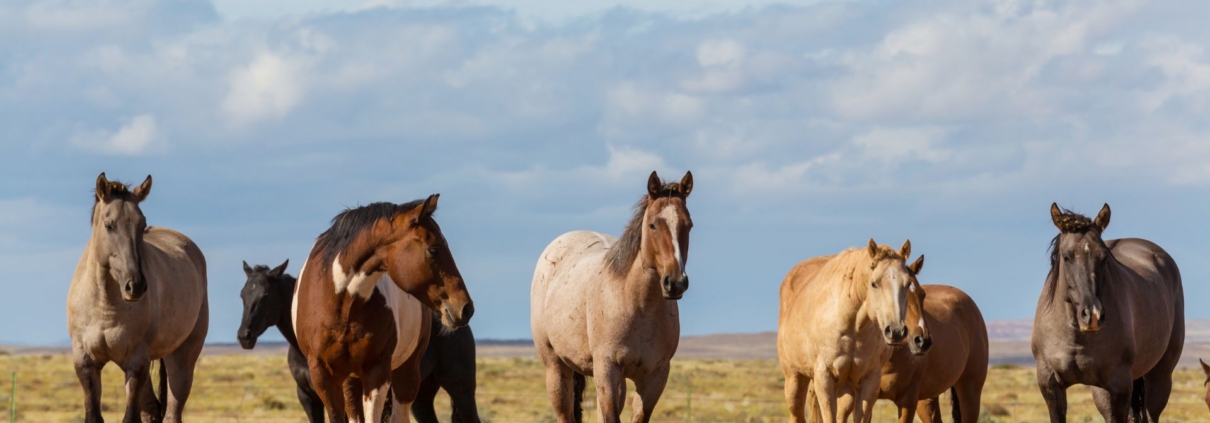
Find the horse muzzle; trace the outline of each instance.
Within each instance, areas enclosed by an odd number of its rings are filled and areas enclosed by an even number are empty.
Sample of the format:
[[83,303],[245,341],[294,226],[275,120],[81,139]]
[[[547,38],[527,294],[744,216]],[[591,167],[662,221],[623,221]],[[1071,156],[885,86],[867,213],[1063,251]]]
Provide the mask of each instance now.
[[1102,310],[1099,306],[1095,306],[1091,307],[1081,307],[1078,314],[1078,321],[1079,329],[1083,332],[1095,332],[1099,330],[1104,321],[1105,316]]
[[121,291],[122,289],[122,296],[124,300],[132,302],[141,300],[147,290],[147,282],[141,278],[139,279],[129,280],[122,284]]
[[469,322],[475,311],[473,301],[467,301],[461,308],[456,315],[453,310],[455,307],[447,303],[442,308],[441,319],[443,325],[450,329],[456,329],[461,328],[469,324]]
[[258,337],[254,335],[251,330],[247,329],[241,329],[238,334],[237,338],[240,345],[243,349],[249,350],[254,348],[257,342]]
[[680,300],[689,287],[689,277],[685,274],[682,273],[679,278],[675,280],[668,276],[664,276],[661,283],[663,298],[670,300]]
[[897,345],[903,343],[907,336],[907,327],[901,324],[896,327],[890,326],[885,326],[883,332],[884,338],[888,345]]
[[914,355],[924,355],[931,348],[932,342],[931,337],[926,337],[922,335],[917,335],[912,337],[911,342],[909,342],[909,348]]

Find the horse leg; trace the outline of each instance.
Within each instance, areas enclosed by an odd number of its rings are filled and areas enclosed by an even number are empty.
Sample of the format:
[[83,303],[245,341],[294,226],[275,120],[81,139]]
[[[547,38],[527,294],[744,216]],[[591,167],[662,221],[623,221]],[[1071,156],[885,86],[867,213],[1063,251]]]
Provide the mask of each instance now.
[[652,416],[653,411],[666,386],[667,379],[670,371],[670,365],[666,363],[640,379],[635,379],[636,391],[632,412],[632,423],[648,423]]
[[[435,397],[440,388],[436,378],[435,374],[431,374],[422,381],[418,390],[416,398],[411,407],[411,411],[418,423],[435,423],[439,422],[433,405]],[[456,411],[456,407],[452,407]]]
[[804,382],[806,394],[805,407],[810,407],[810,412],[808,418],[809,423],[822,423],[818,399],[815,393],[811,379],[804,376],[805,380]]
[[955,418],[955,423],[978,423],[981,405],[981,397],[986,375],[985,370],[983,374],[978,374],[973,377],[968,377],[964,376],[958,380],[956,384],[951,390],[953,398],[952,402],[957,409],[952,411]]
[[806,423],[805,407],[807,396],[807,385],[810,381],[805,376],[793,370],[786,369],[784,389],[785,393],[785,400],[790,413],[790,417],[789,421],[792,423]]
[[1038,386],[1045,401],[1049,412],[1051,423],[1066,423],[1067,399],[1066,386],[1062,385],[1055,374],[1039,365],[1037,372]]
[[[363,423],[381,423],[384,405],[392,385],[391,380],[390,359],[388,355],[385,360],[381,360],[377,363],[367,364],[363,370],[361,377],[362,395],[361,399],[363,416]],[[396,414],[407,416],[408,412],[406,407]]]
[[438,365],[434,372],[437,377],[436,381],[446,392],[450,396],[452,410],[451,423],[480,423],[475,397],[477,383],[476,378],[475,346],[473,334],[468,326],[460,329],[449,335],[446,340],[453,348]]
[[288,351],[288,363],[291,374],[297,386],[296,393],[301,404],[308,418],[308,421],[312,423],[324,423],[324,411],[322,402],[311,385],[310,374],[307,365],[306,359],[301,352],[296,346],[291,346]]
[[102,389],[100,372],[105,363],[98,363],[88,354],[78,349],[73,349],[73,363],[75,371],[84,392],[85,402],[85,423],[103,423],[103,418],[101,412],[101,399]]
[[[346,402],[344,384],[344,378],[338,378],[328,370],[326,366],[313,358],[308,358],[308,365],[312,386],[319,397],[327,409],[328,415],[336,422],[337,416],[345,415],[346,407]],[[349,417],[357,416],[357,414],[348,414]]]
[[[396,423],[405,423],[410,421],[410,411],[417,398],[421,388],[421,365],[422,354],[415,354],[392,372],[392,385],[393,389],[392,402],[393,411],[391,422]],[[428,404],[431,410],[431,398]],[[434,421],[436,421],[434,412]]]
[[[918,405],[918,386],[909,389],[909,392],[900,396],[899,400],[895,401],[898,411],[898,423],[912,423],[916,413]],[[869,418],[872,418],[872,412]]]
[[1103,417],[1106,423],[1129,423],[1130,400],[1133,386],[1133,382],[1130,378],[1130,368],[1126,368],[1115,372],[1111,375],[1106,386],[1092,386],[1091,389],[1095,405]]
[[125,415],[123,419],[123,423],[137,423],[143,420],[141,408],[146,394],[144,390],[150,383],[150,361],[144,347],[133,353],[133,357],[128,357],[123,367],[125,379],[126,397]]
[[1172,373],[1177,364],[1183,348],[1184,336],[1175,336],[1175,332],[1184,335],[1184,324],[1182,320],[1178,329],[1174,331],[1174,335],[1166,353],[1161,359],[1148,373],[1143,376],[1143,388],[1145,414],[1147,418],[1147,423],[1158,423],[1160,416],[1166,407],[1171,393],[1172,383]]
[[[918,401],[916,414],[923,423],[942,423],[940,402],[938,397]],[[971,423],[978,423],[977,422],[969,422]]]
[[579,423],[573,416],[573,383],[572,379],[573,371],[556,358],[547,359],[544,357],[546,372],[546,385],[549,397],[556,417],[559,423]]
[[812,389],[817,399],[817,409],[819,412],[820,420],[824,423],[837,423],[837,382],[832,375],[827,372],[825,368],[815,371],[815,376],[812,380]]
[[594,361],[594,378],[596,383],[599,423],[619,423],[622,410],[626,395],[626,384],[619,365],[610,362],[603,357]]
[[182,418],[182,413],[191,391],[195,367],[203,347],[208,330],[209,319],[208,298],[202,302],[197,320],[189,337],[174,351],[163,358],[163,371],[167,371],[168,389],[164,422],[169,423],[179,423]]
[[880,386],[881,372],[876,370],[868,373],[861,381],[859,386],[854,391],[854,422],[870,423],[872,419],[873,410],[878,397]]

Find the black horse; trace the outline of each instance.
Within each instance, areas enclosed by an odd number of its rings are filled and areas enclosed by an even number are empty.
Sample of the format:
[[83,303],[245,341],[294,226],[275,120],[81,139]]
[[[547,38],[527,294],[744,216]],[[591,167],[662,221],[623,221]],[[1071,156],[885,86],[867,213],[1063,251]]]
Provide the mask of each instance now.
[[[288,359],[291,374],[297,385],[297,396],[311,423],[324,423],[324,405],[311,385],[307,361],[298,347],[291,320],[291,303],[296,279],[285,273],[288,261],[273,269],[263,265],[249,266],[245,261],[243,265],[247,280],[240,294],[244,304],[243,316],[237,336],[242,349],[252,349],[260,336],[271,326],[276,326],[289,344]],[[452,421],[458,423],[479,423],[479,419],[474,397],[476,383],[475,366],[475,346],[473,334],[468,326],[449,333],[443,332],[439,319],[434,319],[433,332],[421,364],[423,380],[420,392],[412,407],[413,414],[420,423],[438,423],[432,401],[440,387],[450,394],[453,411]],[[388,400],[383,422],[389,421],[391,404]],[[332,422],[347,421],[344,415],[330,416]]]
[[475,340],[470,327],[466,326],[450,332],[442,326],[439,318],[434,318],[429,344],[421,361],[422,383],[415,402],[411,405],[411,410],[418,423],[439,423],[433,405],[433,401],[439,389],[445,389],[451,400],[452,412],[451,423],[480,423],[475,400],[476,379],[475,352]]

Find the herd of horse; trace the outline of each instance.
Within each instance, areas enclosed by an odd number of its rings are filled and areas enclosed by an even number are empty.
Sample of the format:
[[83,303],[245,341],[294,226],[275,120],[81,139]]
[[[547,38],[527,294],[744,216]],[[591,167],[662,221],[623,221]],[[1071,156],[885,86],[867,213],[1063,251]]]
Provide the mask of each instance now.
[[[342,211],[316,239],[296,279],[285,272],[289,261],[275,267],[243,264],[247,280],[240,294],[245,308],[236,339],[247,350],[273,325],[289,344],[288,363],[301,405],[310,421],[392,422],[437,422],[432,400],[440,388],[450,394],[454,422],[479,422],[475,399],[475,342],[468,324],[476,309],[435,217],[439,195],[405,203],[375,203]],[[913,258],[910,240],[897,249],[870,240],[866,246],[805,260],[793,267],[781,283],[777,348],[791,422],[870,422],[875,401],[889,399],[899,408],[899,421],[942,422],[940,395],[951,392],[953,422],[977,423],[988,366],[988,334],[982,314],[970,296],[953,286],[920,284],[924,255]],[[689,172],[678,182],[664,182],[654,171],[620,238],[589,231],[573,231],[557,237],[539,255],[531,286],[531,330],[556,420],[580,423],[587,376],[595,380],[598,422],[620,422],[629,378],[635,385],[631,421],[648,422],[667,382],[680,337],[678,302],[690,287],[686,267],[692,219],[686,202],[694,186]],[[1106,422],[1157,422],[1168,401],[1184,338],[1184,306],[1180,270],[1161,247],[1142,239],[1102,239],[1111,217],[1108,204],[1092,219],[1051,204],[1051,218],[1059,233],[1051,242],[1050,269],[1038,302],[1031,345],[1037,365],[1037,382],[1053,422],[1065,422],[1068,386],[1091,385],[1094,401]],[[201,250],[187,237],[168,228],[148,226],[139,205],[151,193],[152,177],[135,187],[108,180],[103,172],[96,181],[90,238],[73,277],[67,303],[74,367],[84,392],[86,422],[102,422],[100,368],[113,361],[125,372],[125,422],[180,422],[209,325],[207,265]],[[159,361],[158,396],[149,369]],[[1210,383],[1210,365],[1201,363]]]

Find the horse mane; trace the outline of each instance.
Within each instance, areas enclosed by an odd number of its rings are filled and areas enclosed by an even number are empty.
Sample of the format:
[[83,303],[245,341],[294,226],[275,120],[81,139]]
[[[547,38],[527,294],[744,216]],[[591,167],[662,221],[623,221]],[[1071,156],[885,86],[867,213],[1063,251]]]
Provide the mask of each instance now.
[[331,227],[320,235],[316,240],[315,251],[320,259],[320,267],[326,270],[330,269],[331,264],[337,255],[348,248],[358,236],[370,228],[381,219],[388,219],[411,210],[420,205],[424,201],[420,199],[401,204],[386,202],[377,202],[355,208],[347,208],[332,219]]
[[633,206],[634,214],[626,225],[621,236],[617,242],[609,248],[605,256],[606,268],[615,276],[621,277],[626,275],[641,250],[642,230],[642,222],[650,203],[660,198],[686,198],[680,192],[680,183],[663,183],[659,192],[653,197],[649,195],[645,195]]
[[[136,200],[136,198],[129,188],[128,184],[119,181],[109,180],[107,182],[111,198],[126,201],[131,201]],[[101,201],[94,188],[92,195],[94,200],[91,212],[90,213],[90,224],[95,225],[95,211],[96,207]]]
[[879,262],[890,259],[907,259],[900,256],[899,252],[886,245],[879,245],[876,257],[871,257],[867,248],[850,248],[842,251],[824,265],[816,276],[817,280],[823,280],[840,279],[850,283],[855,277],[870,274]]

